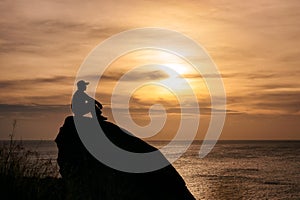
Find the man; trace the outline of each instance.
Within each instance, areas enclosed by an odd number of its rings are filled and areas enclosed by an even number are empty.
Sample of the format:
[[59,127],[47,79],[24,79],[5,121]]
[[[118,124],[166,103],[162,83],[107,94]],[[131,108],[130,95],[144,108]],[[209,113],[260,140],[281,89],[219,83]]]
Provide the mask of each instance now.
[[[73,95],[71,108],[75,116],[83,117],[82,116],[89,113],[96,113],[96,118],[97,116],[99,120],[106,120],[107,118],[101,115],[102,113],[101,109],[103,108],[102,104],[96,100],[89,96],[84,92],[87,88],[87,86],[89,83],[82,80],[81,80],[77,82],[77,90]],[[94,110],[96,112],[91,112]],[[93,118],[95,117],[94,115]]]

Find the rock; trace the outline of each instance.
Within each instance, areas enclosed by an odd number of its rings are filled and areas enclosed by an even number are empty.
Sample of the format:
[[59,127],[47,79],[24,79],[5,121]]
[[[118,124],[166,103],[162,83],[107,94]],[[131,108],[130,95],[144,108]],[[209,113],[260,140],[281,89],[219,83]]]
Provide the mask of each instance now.
[[[86,150],[79,137],[76,130],[73,117],[69,116],[65,120],[55,141],[59,150],[57,159],[61,175],[66,184],[66,199],[86,199],[117,200],[194,200],[194,198],[187,188],[183,179],[171,164],[159,170],[145,173],[129,173],[116,170],[109,167],[103,164],[96,159]],[[125,150],[133,152],[150,152],[158,149],[148,144],[142,140],[132,135],[127,134],[114,124],[106,121],[101,121],[100,125],[106,136],[116,145]]]

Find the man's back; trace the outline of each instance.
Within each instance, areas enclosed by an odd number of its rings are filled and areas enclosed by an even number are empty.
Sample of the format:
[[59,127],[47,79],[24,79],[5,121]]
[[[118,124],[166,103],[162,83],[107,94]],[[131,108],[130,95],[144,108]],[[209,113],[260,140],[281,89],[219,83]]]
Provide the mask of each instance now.
[[85,92],[81,90],[77,90],[74,94],[72,100],[72,110],[76,117],[76,115],[77,115],[81,116],[86,114],[90,112],[93,107],[94,109],[94,104],[91,100],[91,99]]

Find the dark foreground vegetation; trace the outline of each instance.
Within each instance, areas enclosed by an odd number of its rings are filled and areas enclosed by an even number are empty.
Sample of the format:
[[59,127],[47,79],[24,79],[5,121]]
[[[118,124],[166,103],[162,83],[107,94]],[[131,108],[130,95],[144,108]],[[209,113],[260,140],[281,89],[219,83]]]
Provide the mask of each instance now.
[[39,153],[31,150],[25,149],[21,141],[14,140],[14,131],[16,124],[14,120],[12,133],[10,135],[10,140],[1,144],[0,149],[0,192],[1,196],[0,199],[4,200],[9,199],[65,199],[64,195],[64,185],[62,179],[58,177],[58,170],[55,164],[56,162],[48,158],[44,158],[40,157]]

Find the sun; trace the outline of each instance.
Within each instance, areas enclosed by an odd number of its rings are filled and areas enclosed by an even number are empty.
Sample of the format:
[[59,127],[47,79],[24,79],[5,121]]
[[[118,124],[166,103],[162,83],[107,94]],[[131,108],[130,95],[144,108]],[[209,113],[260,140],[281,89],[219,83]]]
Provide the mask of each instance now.
[[190,72],[191,71],[191,67],[188,63],[178,56],[167,52],[162,51],[161,53],[160,51],[156,58],[157,59],[160,61],[163,66],[166,66],[177,72],[180,75],[182,75]]
[[190,82],[187,78],[186,80],[183,75],[188,72],[188,70],[184,65],[178,64],[167,64],[163,65],[157,66],[159,69],[168,75],[168,77],[159,81],[159,83],[171,89],[175,92],[183,92],[191,89]]
[[169,52],[162,51],[160,52],[155,52],[155,58],[154,60],[158,63],[160,64],[153,65],[153,69],[159,70],[163,72],[168,75],[168,77],[159,81],[160,84],[166,86],[170,88],[175,92],[184,93],[188,93],[193,87],[190,79],[185,76],[197,73],[194,68],[190,64],[180,57],[176,55]]

